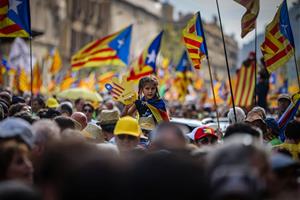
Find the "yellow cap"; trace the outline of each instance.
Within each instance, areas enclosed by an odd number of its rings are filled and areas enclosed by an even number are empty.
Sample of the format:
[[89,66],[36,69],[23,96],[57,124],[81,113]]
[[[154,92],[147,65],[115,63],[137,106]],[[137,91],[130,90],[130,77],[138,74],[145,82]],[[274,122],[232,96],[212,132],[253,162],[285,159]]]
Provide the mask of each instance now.
[[128,116],[127,116],[120,118],[117,122],[114,131],[114,135],[119,135],[124,134],[131,135],[137,137],[139,137],[141,134],[141,129],[139,125],[137,120],[135,118]]
[[56,99],[51,97],[50,99],[49,97],[46,103],[46,106],[50,108],[56,108],[60,105],[59,104]]

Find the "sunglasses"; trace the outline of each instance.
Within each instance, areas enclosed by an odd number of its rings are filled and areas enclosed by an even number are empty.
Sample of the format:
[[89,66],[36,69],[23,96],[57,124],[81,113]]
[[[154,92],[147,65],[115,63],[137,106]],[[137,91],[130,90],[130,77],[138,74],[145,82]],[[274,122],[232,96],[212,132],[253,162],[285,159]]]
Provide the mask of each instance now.
[[217,138],[213,137],[205,137],[203,138],[202,138],[196,141],[197,143],[202,144],[213,144],[217,142]]
[[85,109],[83,110],[85,113],[89,112],[87,113],[92,113],[94,111],[90,109]]
[[132,141],[137,139],[137,137],[130,135],[125,134],[122,134],[117,136],[119,138],[117,139],[124,140],[127,138],[127,140]]

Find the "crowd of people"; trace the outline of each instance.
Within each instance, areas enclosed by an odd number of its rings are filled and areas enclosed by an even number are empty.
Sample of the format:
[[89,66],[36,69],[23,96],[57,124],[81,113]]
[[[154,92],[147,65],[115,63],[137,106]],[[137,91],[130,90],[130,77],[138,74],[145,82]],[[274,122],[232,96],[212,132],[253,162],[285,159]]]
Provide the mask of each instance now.
[[226,113],[229,123],[225,131],[206,126],[199,126],[186,135],[176,124],[165,119],[161,121],[149,108],[149,104],[161,110],[169,108],[159,96],[155,79],[147,77],[141,80],[138,94],[139,98],[132,104],[123,106],[109,99],[97,105],[80,98],[73,101],[51,97],[45,100],[41,95],[30,99],[12,94],[9,90],[1,90],[0,98],[0,199],[48,200],[83,199],[166,199],[179,198],[188,199],[193,198],[219,200],[234,199],[238,200],[281,199],[300,199],[299,159],[300,155],[300,122],[296,118],[288,123],[284,131],[279,127],[277,119],[282,116],[291,103],[290,95],[279,95],[278,102],[277,116],[270,117],[262,107],[253,107],[249,112],[239,107],[228,109]]

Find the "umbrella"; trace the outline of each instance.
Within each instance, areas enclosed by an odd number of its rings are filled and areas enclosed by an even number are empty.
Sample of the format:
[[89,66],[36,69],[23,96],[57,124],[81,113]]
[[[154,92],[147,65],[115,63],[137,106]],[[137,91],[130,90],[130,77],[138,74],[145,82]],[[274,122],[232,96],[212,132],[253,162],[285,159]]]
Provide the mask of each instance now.
[[103,100],[101,96],[96,92],[91,91],[85,88],[72,88],[63,91],[57,94],[58,97],[62,98],[66,98],[76,100],[74,99],[82,98],[86,100],[96,101],[97,102],[101,102]]

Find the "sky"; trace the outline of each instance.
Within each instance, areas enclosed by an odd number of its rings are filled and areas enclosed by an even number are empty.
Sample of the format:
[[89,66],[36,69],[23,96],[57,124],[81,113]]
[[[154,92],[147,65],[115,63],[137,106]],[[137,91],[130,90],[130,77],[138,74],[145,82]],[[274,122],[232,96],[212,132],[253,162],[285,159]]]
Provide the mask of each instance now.
[[[232,0],[218,0],[219,4],[221,16],[223,27],[224,32],[228,34],[234,34],[235,38],[238,42],[240,47],[254,38],[254,31],[247,34],[243,39],[240,37],[241,29],[241,18],[246,9],[242,6]],[[175,20],[178,16],[178,12],[180,11],[183,13],[193,12],[200,11],[202,18],[206,21],[210,22],[213,20],[213,16],[216,15],[217,17],[217,8],[215,0],[164,0],[175,6],[174,14]],[[257,22],[257,33],[264,32],[265,26],[272,20],[275,15],[276,11],[282,0],[260,0],[260,10]],[[292,4],[298,0],[287,0],[289,8]]]

